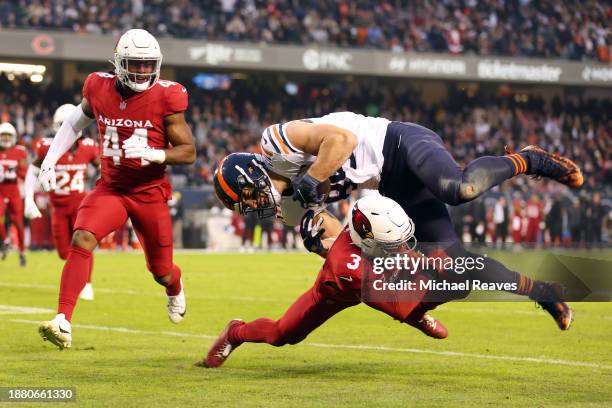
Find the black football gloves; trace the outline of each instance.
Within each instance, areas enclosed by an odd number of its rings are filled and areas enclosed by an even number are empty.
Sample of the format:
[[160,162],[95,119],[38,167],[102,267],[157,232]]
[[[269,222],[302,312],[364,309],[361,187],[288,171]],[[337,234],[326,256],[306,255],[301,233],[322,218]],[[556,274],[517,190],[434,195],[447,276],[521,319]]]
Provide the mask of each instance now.
[[304,215],[301,221],[300,232],[305,248],[309,251],[324,256],[327,250],[325,249],[321,240],[321,237],[326,230],[320,227],[323,222],[323,218],[320,218],[313,226],[313,222],[315,214],[313,210],[308,210]]
[[314,206],[318,206],[322,204],[325,198],[325,195],[320,193],[318,189],[320,182],[304,172],[303,174],[297,176],[292,180],[293,194],[293,199],[300,202],[301,206],[304,208],[308,208]]

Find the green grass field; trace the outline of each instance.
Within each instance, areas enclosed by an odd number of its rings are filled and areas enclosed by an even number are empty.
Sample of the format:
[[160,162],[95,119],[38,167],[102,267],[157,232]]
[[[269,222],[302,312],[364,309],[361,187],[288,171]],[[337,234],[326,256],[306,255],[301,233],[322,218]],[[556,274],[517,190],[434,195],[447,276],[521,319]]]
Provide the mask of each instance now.
[[[230,318],[279,317],[290,303],[312,284],[321,262],[310,254],[178,254],[175,261],[182,266],[189,310],[181,325],[170,324],[165,311],[165,294],[146,271],[142,254],[97,254],[93,278],[97,300],[78,304],[73,320],[73,349],[61,352],[38,336],[37,322],[53,318],[62,263],[54,253],[30,253],[28,267],[20,270],[14,253],[0,267],[0,386],[76,387],[78,406],[205,407],[347,406],[428,407],[514,406],[519,407],[612,407],[612,304],[600,303],[574,303],[575,321],[572,330],[562,333],[545,313],[530,303],[447,303],[433,313],[449,328],[449,339],[437,341],[362,305],[340,313],[299,345],[276,348],[262,344],[242,345],[221,369],[211,371],[193,366],[202,357],[213,340]],[[497,256],[516,268],[532,256],[528,253]]]

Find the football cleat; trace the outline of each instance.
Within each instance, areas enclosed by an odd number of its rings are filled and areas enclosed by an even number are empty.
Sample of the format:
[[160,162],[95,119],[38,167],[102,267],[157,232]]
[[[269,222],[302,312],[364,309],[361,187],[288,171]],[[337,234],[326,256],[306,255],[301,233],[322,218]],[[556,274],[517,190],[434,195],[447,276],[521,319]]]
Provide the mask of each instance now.
[[[529,165],[524,174],[540,177],[546,177],[555,180],[572,188],[580,188],[584,182],[584,178],[580,169],[574,162],[567,158],[562,156],[550,153],[538,146],[534,145],[529,145],[521,150],[520,153],[525,153],[529,160]],[[506,154],[512,154],[515,152],[510,148],[506,146]]]
[[419,317],[410,317],[404,321],[411,326],[416,328],[428,336],[437,339],[445,339],[448,335],[448,331],[444,325],[439,321],[428,314],[424,314]]
[[184,316],[186,312],[186,301],[182,279],[181,280],[181,290],[179,294],[175,296],[167,296],[167,309],[169,318],[171,322],[177,324],[182,321]]
[[229,322],[210,348],[205,359],[197,363],[196,366],[211,368],[216,368],[221,366],[229,356],[233,350],[234,350],[241,344],[232,344],[229,340],[229,335],[231,329],[246,324],[242,319],[234,319]]
[[93,301],[94,299],[94,293],[93,289],[92,284],[88,282],[84,287],[80,294],[79,295],[79,299],[85,300],[88,301]]
[[557,283],[538,282],[538,287],[534,291],[534,295],[529,297],[535,300],[541,307],[551,315],[561,330],[568,330],[573,322],[573,310],[562,299],[563,289],[561,285]]
[[49,341],[59,347],[60,350],[71,347],[71,326],[70,322],[66,320],[64,314],[58,314],[53,320],[44,322],[40,325],[38,330],[40,335],[44,341]]
[[26,259],[25,254],[19,254],[19,263],[20,267],[26,267],[27,263]]

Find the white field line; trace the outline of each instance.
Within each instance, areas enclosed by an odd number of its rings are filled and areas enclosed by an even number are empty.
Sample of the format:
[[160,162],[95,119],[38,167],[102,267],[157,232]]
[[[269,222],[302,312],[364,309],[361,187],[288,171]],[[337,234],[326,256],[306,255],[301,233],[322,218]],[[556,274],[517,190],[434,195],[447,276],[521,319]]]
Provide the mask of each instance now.
[[[282,300],[262,297],[240,296],[227,296],[217,295],[219,296],[201,295],[195,294],[191,296],[187,286],[186,291],[188,299],[220,300],[252,301],[255,302],[279,302]],[[160,287],[160,292],[143,292],[131,290],[123,290],[117,289],[101,288],[94,286],[94,293],[100,293],[147,296],[158,297],[166,297],[164,292]],[[0,282],[0,287],[34,289],[59,291],[59,285],[40,284],[20,283],[8,283]]]
[[29,314],[49,314],[54,312],[52,309],[44,308],[29,307],[9,305],[0,305],[0,315],[6,315]]
[[[461,313],[478,313],[489,314],[512,315],[529,315],[533,316],[541,314],[542,311],[533,307],[528,310],[521,310],[519,305],[515,310],[503,310],[474,307],[467,308],[461,307],[445,307],[442,312]],[[247,296],[203,295],[190,293],[187,287],[187,299],[217,300],[231,300],[241,302],[266,302],[279,303],[286,302],[287,304],[291,303],[292,299],[279,299],[263,297]],[[105,288],[99,288],[94,286],[94,291],[100,293],[157,297],[165,297],[164,291],[154,292],[143,292],[126,289],[126,290]],[[19,283],[10,283],[0,282],[0,287],[33,289],[58,291],[59,287],[55,285],[43,284]],[[597,317],[586,312],[581,311],[580,316]],[[531,303],[531,301],[513,302],[511,303]],[[476,305],[487,302],[473,302],[472,305]],[[612,316],[608,317],[607,316],[603,319],[612,320]],[[458,304],[463,302],[454,302]],[[488,302],[492,303],[498,302]]]
[[[363,345],[346,345],[336,344],[314,343],[307,342],[300,345],[311,347],[353,350],[378,351],[435,355],[447,357],[459,357],[479,359],[521,362],[543,364],[593,368],[611,370],[612,365],[599,364],[587,362],[553,359],[541,357],[525,357],[501,355],[491,355],[485,354],[430,350],[426,349],[402,348],[397,348],[381,346]],[[218,336],[199,334],[174,332],[170,331],[149,331],[115,327],[73,324],[72,327],[84,329],[134,334],[155,335],[162,335],[166,336],[209,339],[213,339]],[[40,324],[40,321],[17,319],[8,320],[13,323]]]

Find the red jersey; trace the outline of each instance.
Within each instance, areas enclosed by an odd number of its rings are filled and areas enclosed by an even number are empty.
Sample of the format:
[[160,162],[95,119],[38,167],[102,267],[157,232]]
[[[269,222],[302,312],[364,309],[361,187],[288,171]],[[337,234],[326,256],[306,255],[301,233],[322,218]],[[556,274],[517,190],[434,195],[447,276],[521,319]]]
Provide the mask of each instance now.
[[[97,157],[99,149],[98,145],[92,138],[83,138],[78,140],[76,150],[71,149],[62,156],[57,162],[55,167],[56,175],[56,189],[50,193],[51,201],[54,206],[68,205],[76,200],[81,200],[85,194],[85,183],[87,175],[87,165]],[[36,147],[36,156],[42,160],[46,155],[53,139],[51,138],[40,139]]]
[[18,178],[24,178],[25,174],[27,171],[27,166],[20,165],[20,162],[27,158],[27,152],[24,146],[17,145],[5,150],[0,150],[0,191],[17,190],[17,182]]
[[320,287],[330,286],[338,288],[338,293],[333,297],[348,301],[361,301],[361,296],[363,263],[365,260],[362,256],[360,248],[352,242],[349,231],[346,227],[335,240],[327,255],[326,260],[319,273],[316,285]]
[[83,87],[83,95],[88,101],[98,125],[101,144],[101,179],[111,187],[122,191],[135,192],[143,191],[156,186],[164,186],[169,189],[164,164],[150,163],[141,159],[125,159],[122,148],[124,141],[132,137],[144,139],[150,147],[160,149],[169,148],[169,142],[166,136],[164,118],[170,115],[183,112],[187,109],[188,97],[186,89],[176,82],[160,80],[151,88],[123,99],[116,87],[116,75],[102,72],[95,72],[88,76]]
[[[334,300],[348,302],[362,301],[371,307],[384,312],[399,320],[403,321],[422,299],[427,291],[421,289],[406,291],[382,291],[376,290],[375,281],[382,277],[373,273],[372,261],[362,255],[360,248],[352,242],[348,228],[345,228],[337,238],[327,254],[326,260],[317,278],[315,285],[322,293]],[[421,280],[428,279],[418,272],[413,278],[418,288]]]

